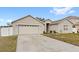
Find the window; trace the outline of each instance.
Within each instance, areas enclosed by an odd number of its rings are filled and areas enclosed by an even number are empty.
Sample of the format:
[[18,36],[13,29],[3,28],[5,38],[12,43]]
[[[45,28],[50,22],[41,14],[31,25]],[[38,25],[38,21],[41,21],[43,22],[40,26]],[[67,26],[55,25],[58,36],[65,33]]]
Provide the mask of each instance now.
[[64,25],[64,30],[68,30],[68,25]]
[[75,25],[71,26],[74,28],[75,28]]

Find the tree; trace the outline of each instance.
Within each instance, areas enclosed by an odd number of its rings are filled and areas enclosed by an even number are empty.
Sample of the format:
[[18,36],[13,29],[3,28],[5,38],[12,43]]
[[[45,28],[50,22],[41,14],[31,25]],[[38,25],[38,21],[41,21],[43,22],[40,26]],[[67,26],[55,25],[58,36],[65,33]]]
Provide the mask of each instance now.
[[7,22],[7,26],[10,26],[12,24],[9,22]]
[[37,17],[35,18],[38,19],[41,21],[45,21],[45,18],[41,18]]

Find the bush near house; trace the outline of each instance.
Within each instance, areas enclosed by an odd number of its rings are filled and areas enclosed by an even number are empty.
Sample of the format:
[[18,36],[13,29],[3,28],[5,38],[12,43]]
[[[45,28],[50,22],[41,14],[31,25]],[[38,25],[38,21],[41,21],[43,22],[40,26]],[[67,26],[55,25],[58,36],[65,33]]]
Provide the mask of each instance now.
[[43,34],[46,34],[45,30],[44,32],[43,30]]
[[52,33],[52,30],[50,30],[50,33]]
[[54,29],[53,33],[57,33]]
[[2,36],[4,37],[0,37],[0,52],[15,52],[16,50],[16,42],[17,36]]
[[79,46],[79,33],[70,33],[64,34],[57,33],[53,34],[42,34],[48,37],[56,39],[62,41],[69,43],[74,45]]

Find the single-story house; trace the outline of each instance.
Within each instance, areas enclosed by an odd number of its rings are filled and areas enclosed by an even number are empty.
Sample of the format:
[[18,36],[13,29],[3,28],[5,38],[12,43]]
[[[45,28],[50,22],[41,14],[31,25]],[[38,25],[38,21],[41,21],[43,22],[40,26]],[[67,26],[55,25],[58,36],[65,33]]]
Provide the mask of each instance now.
[[49,20],[45,20],[41,21],[40,19],[32,17],[33,16],[30,15],[26,16],[12,22],[10,26],[1,26],[0,29],[0,34],[1,36],[12,35],[25,34],[42,34],[44,32],[48,32],[48,34],[51,30],[52,32],[55,31],[59,33],[70,33],[74,32],[75,33],[79,32],[79,17],[75,16],[72,16],[66,17],[60,20],[54,21],[47,19]]
[[14,35],[23,34],[42,34],[45,29],[44,26],[45,28],[45,24],[41,21],[40,20],[35,18],[30,15],[23,17],[17,20],[13,21],[11,25],[12,25],[13,29],[13,33]]
[[55,31],[59,33],[70,33],[74,32],[75,33],[79,32],[79,17],[75,16],[68,16],[70,17],[66,17],[60,20],[54,21],[50,24],[50,30]]

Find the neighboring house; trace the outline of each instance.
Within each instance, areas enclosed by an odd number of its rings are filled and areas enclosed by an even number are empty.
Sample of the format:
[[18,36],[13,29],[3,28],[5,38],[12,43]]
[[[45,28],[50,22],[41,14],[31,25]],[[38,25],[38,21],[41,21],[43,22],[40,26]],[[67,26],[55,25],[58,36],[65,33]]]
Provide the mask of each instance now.
[[22,34],[43,34],[44,31],[49,33],[51,30],[52,32],[55,31],[59,33],[74,33],[72,32],[76,33],[79,32],[79,17],[73,16],[66,17],[60,20],[56,21],[48,20],[50,19],[44,20],[43,18],[43,20],[40,18],[35,18],[30,15],[26,16],[12,22],[10,26],[4,26],[0,27],[0,35],[3,36],[15,35]]
[[51,24],[50,29],[50,30],[55,31],[59,33],[72,33],[73,24],[69,21],[67,20],[58,20],[60,21],[56,21]]
[[70,33],[74,32],[75,33],[79,32],[79,17],[73,16],[68,16],[70,17],[66,17],[62,19],[57,21],[53,21],[50,25],[50,30],[55,31],[59,33]]
[[50,25],[50,30],[55,31],[59,33],[70,33],[74,32],[75,33],[79,32],[79,17],[73,16],[68,16],[70,17],[66,17],[62,19],[57,21],[53,21]]

